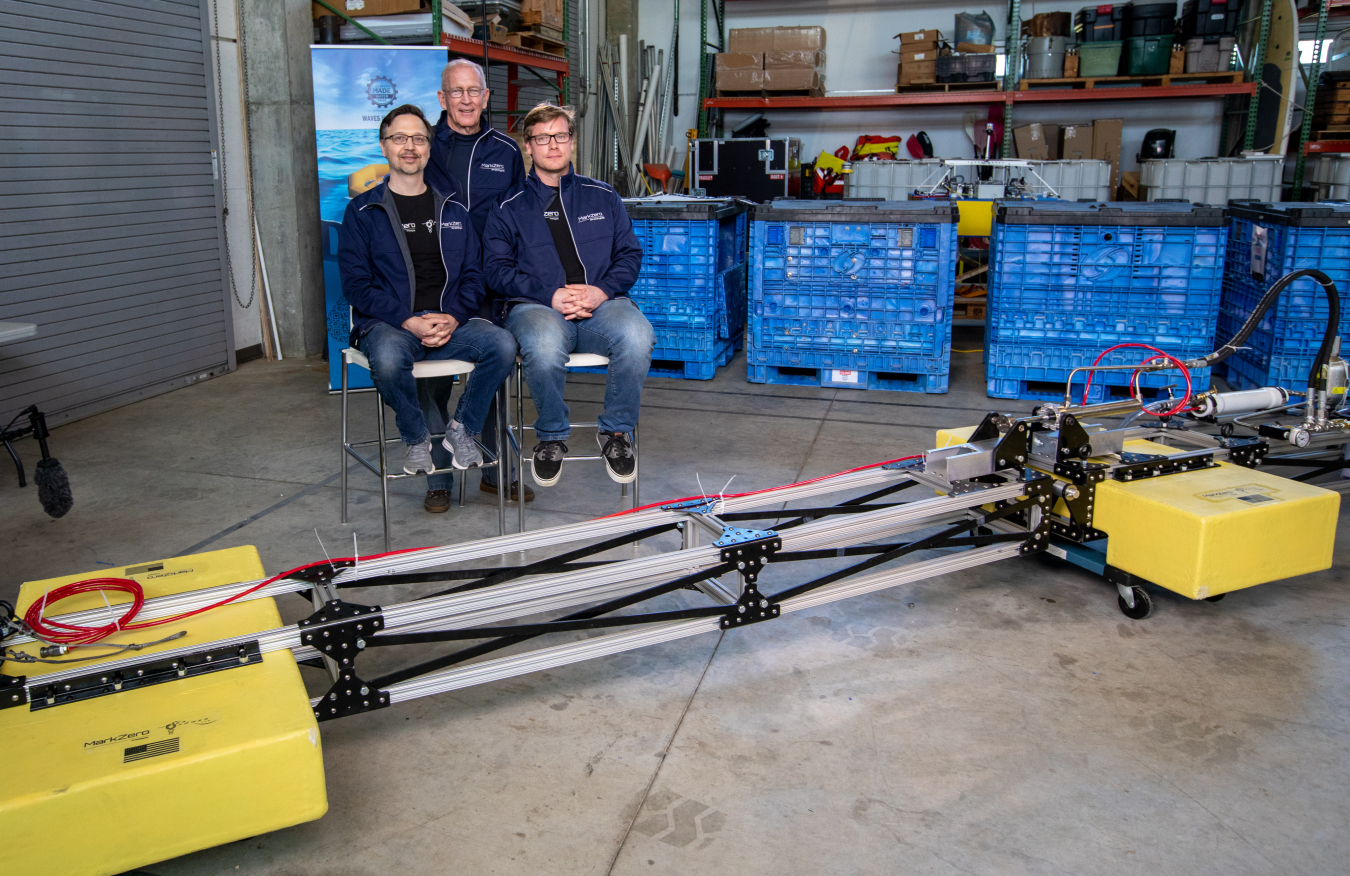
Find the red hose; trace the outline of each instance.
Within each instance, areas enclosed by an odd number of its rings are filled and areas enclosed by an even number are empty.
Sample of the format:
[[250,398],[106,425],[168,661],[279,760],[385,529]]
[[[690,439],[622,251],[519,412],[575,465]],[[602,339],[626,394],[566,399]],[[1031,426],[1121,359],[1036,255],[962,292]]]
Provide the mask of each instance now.
[[[275,582],[307,569],[330,564],[328,559],[307,564],[276,575],[229,597],[207,606],[162,619],[135,623],[134,619],[145,603],[144,590],[138,581],[125,578],[99,578],[87,579],[55,588],[29,607],[24,617],[24,623],[36,638],[51,643],[69,645],[90,645],[118,632],[143,629],[175,623],[226,605]],[[130,606],[120,619],[102,626],[87,626],[70,624],[44,617],[47,610],[58,602],[77,595],[100,591],[126,592],[132,598]],[[888,464],[920,458],[921,454],[858,467],[792,484],[724,496],[732,498],[754,495],[805,485]],[[668,500],[628,510],[596,519],[605,519],[678,502],[707,497],[694,496],[682,499]],[[344,560],[370,560],[427,549],[411,548],[356,558],[340,558]]]
[[[1095,368],[1106,355],[1116,350],[1126,348],[1140,348],[1148,350],[1158,355],[1139,363],[1140,368],[1161,358],[1169,362],[1181,371],[1186,383],[1186,391],[1183,397],[1174,407],[1163,413],[1157,413],[1143,409],[1146,413],[1161,417],[1170,416],[1183,410],[1191,398],[1192,390],[1191,376],[1184,363],[1172,356],[1154,347],[1139,343],[1123,343],[1112,346],[1101,352],[1091,365]],[[1088,396],[1094,373],[1089,371],[1080,405],[1088,405]],[[1143,400],[1137,396],[1134,386],[1134,381],[1139,372],[1137,368],[1131,378],[1131,397],[1143,404]]]

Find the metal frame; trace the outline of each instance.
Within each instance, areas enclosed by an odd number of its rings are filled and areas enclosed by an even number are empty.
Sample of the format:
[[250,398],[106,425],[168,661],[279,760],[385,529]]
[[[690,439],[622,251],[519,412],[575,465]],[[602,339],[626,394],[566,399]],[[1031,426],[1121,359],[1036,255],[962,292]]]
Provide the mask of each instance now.
[[[526,468],[533,474],[533,459],[525,453],[524,431],[534,431],[534,427],[525,425],[524,401],[526,384],[523,375],[523,361],[517,358],[514,376],[514,388],[516,420],[513,426],[508,409],[505,418],[505,428],[503,432],[516,456],[516,470],[520,480],[518,508],[518,532],[526,532],[526,511],[523,499]],[[633,508],[640,508],[639,487],[641,472],[639,448],[639,424],[635,422],[633,434],[634,466],[633,495]],[[566,462],[603,461],[604,457],[600,455],[566,456]],[[598,422],[568,422],[568,429],[598,429]],[[595,367],[572,363],[576,354],[572,354],[564,368]],[[628,496],[628,484],[621,484],[621,500]],[[609,358],[593,354],[583,354],[603,359],[607,368]]]
[[[690,636],[772,620],[791,612],[1043,549],[1048,540],[1049,476],[1017,468],[993,474],[976,488],[962,489],[916,470],[889,465],[741,497],[706,497],[568,526],[358,561],[346,559],[311,567],[248,594],[255,581],[147,600],[141,616],[162,618],[236,594],[250,600],[295,592],[316,605],[315,614],[298,623],[258,633],[161,651],[151,656],[115,659],[10,682],[0,706],[25,705],[38,709],[115,693],[157,672],[158,682],[253,662],[261,655],[289,649],[299,664],[327,670],[334,685],[310,704],[323,721],[472,685]],[[355,661],[368,648],[458,641],[479,643],[368,681],[356,674]],[[347,604],[338,599],[338,589],[452,581],[448,590],[385,608]],[[853,564],[770,594],[756,583],[765,568],[784,562],[830,560],[859,557]],[[599,538],[603,540],[525,565],[428,572],[424,571],[491,556],[504,561],[522,549],[550,547]],[[582,558],[667,533],[682,534],[679,549],[626,560],[586,561]],[[541,635],[627,628],[485,661],[479,658]],[[699,607],[618,615],[613,613],[680,589],[701,594]],[[832,506],[781,511],[782,503],[859,489],[868,493]],[[902,503],[870,504],[916,485],[944,487],[950,493]],[[734,521],[782,521],[772,530],[741,529]],[[62,616],[67,621],[102,617],[108,608]],[[961,551],[917,558],[913,555],[950,548]],[[928,531],[905,542],[875,542]],[[911,563],[884,569],[878,567],[908,557]],[[14,635],[7,647],[33,641]],[[706,532],[717,540],[705,545],[699,537]]]
[[[349,459],[354,459],[380,480],[383,523],[383,542],[385,551],[390,550],[390,531],[388,486],[390,481],[419,477],[426,477],[430,474],[459,473],[459,506],[464,507],[464,484],[469,470],[447,469],[436,469],[426,475],[410,475],[402,471],[389,473],[386,446],[391,439],[386,434],[384,401],[377,389],[373,394],[376,409],[377,439],[355,442],[349,440],[349,367],[360,364],[352,360],[350,349],[343,351],[341,370],[341,413],[342,419],[341,458],[341,523],[348,523],[348,471]],[[500,487],[504,455],[495,453],[476,440],[477,444],[491,462],[482,464],[479,468],[499,468],[498,511],[499,535],[505,535],[505,493]],[[504,384],[497,392],[499,435],[505,420],[503,409],[507,399]],[[378,447],[378,466],[357,449],[372,446]],[[444,432],[430,434],[433,441],[444,438]],[[473,371],[472,363],[462,363],[470,367],[461,373],[467,375]]]

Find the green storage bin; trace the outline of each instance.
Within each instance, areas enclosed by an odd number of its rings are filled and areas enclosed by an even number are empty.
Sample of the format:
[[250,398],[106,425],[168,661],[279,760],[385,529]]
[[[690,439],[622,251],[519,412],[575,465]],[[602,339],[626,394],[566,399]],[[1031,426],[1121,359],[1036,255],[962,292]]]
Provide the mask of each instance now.
[[1124,41],[1125,75],[1159,75],[1168,73],[1174,38],[1172,34],[1130,38]]
[[1116,76],[1119,69],[1123,41],[1082,42],[1078,45],[1079,63],[1079,77],[1088,78]]

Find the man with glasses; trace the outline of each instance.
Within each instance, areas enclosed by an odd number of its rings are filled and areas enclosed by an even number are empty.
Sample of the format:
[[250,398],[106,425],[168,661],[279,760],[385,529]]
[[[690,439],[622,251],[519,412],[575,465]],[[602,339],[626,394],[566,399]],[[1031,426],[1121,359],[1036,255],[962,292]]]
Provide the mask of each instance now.
[[[404,472],[417,476],[450,466],[461,471],[484,461],[473,437],[482,432],[492,399],[513,366],[517,349],[511,334],[477,315],[484,295],[479,238],[465,208],[450,197],[454,190],[444,192],[427,184],[423,176],[431,150],[431,127],[417,106],[404,105],[391,110],[379,124],[380,147],[391,171],[385,181],[348,202],[339,237],[339,265],[343,292],[354,310],[351,343],[369,358],[372,379],[384,402],[392,408],[405,449]],[[449,378],[415,381],[411,373],[417,360],[463,360],[476,363],[452,419],[447,412],[453,382]],[[424,508],[433,513],[450,508],[450,473],[430,475]],[[431,433],[444,431],[444,439],[433,446]]]
[[[468,209],[476,232],[482,237],[490,209],[502,196],[518,189],[524,182],[525,170],[520,148],[514,140],[483,122],[482,116],[488,105],[490,94],[482,67],[470,60],[454,59],[444,67],[438,98],[443,111],[435,127],[430,159],[425,173],[428,183],[441,192],[457,192],[454,198]],[[495,495],[497,490],[497,468],[482,470],[481,491]],[[496,452],[495,410],[489,416],[483,439],[484,446]],[[492,293],[489,289],[482,316],[489,316]],[[516,501],[519,488],[513,483],[510,498]],[[526,487],[525,501],[533,500],[534,492]]]
[[639,273],[643,252],[619,195],[608,185],[571,171],[575,116],[571,109],[542,103],[525,115],[522,125],[533,166],[521,191],[504,198],[491,212],[484,235],[484,267],[488,283],[499,292],[498,315],[519,343],[525,377],[538,412],[533,460],[534,480],[544,487],[558,482],[569,435],[568,408],[563,399],[566,360],[571,353],[601,354],[609,358],[605,398],[597,436],[610,478],[624,484],[636,478],[632,433],[638,420],[641,393],[654,347],[654,332],[648,320],[627,296]]

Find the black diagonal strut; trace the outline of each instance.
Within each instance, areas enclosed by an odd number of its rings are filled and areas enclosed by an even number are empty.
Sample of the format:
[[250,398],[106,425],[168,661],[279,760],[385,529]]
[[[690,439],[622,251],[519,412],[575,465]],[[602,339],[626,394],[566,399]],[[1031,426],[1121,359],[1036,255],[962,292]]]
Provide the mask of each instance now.
[[[411,666],[369,682],[373,687],[382,688],[485,655],[529,639],[535,636],[519,634],[505,636],[425,662]],[[562,617],[559,621],[573,621],[594,618],[697,583],[708,578],[714,578],[736,570],[733,563],[724,563],[641,591]]]
[[614,538],[526,565],[502,570],[487,578],[468,587],[463,586],[430,594],[420,598],[425,599],[452,594],[461,590],[485,588],[529,575],[548,574],[573,561],[676,529],[676,523],[672,522],[621,535]]

